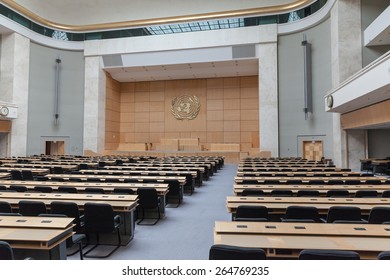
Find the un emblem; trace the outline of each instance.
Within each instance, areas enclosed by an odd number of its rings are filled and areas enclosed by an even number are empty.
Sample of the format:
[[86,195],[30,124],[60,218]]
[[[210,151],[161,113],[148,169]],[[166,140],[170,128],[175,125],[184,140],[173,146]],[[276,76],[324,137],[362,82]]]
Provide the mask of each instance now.
[[173,115],[176,119],[181,120],[186,119],[191,120],[196,118],[200,110],[200,103],[199,98],[195,96],[183,95],[173,99],[171,103],[171,111]]

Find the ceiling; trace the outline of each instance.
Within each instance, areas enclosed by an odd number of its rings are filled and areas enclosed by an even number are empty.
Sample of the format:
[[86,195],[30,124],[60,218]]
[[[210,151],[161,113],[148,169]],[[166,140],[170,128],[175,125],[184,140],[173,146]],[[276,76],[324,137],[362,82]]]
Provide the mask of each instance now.
[[242,59],[238,60],[211,62],[193,63],[166,65],[140,66],[134,67],[128,67],[106,68],[105,69],[114,79],[120,82],[130,82],[149,81],[166,80],[189,79],[212,78],[228,77],[243,76],[258,75],[258,59]]

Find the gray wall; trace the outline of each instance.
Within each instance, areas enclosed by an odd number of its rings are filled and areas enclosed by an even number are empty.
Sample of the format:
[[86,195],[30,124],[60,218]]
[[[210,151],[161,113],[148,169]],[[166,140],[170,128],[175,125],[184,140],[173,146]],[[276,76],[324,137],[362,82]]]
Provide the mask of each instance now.
[[371,129],[373,130],[368,130],[368,158],[383,158],[390,157],[390,129]]
[[[83,151],[83,124],[84,92],[84,59],[83,52],[78,52],[59,50],[46,47],[37,44],[31,43],[30,66],[28,120],[27,143],[27,155],[39,154],[44,153],[44,141],[65,140],[65,153],[70,154],[81,155]],[[54,125],[55,99],[55,81],[56,63],[55,61],[59,56],[62,60],[60,68],[60,96],[59,119],[58,125]]]
[[[390,4],[390,0],[361,0],[362,18],[362,33]],[[363,58],[362,62],[364,67],[385,53],[390,49],[389,45],[382,46],[368,47],[364,47],[364,39],[362,35],[363,44],[362,57]]]
[[[278,38],[278,48],[279,116],[280,156],[284,157],[289,156],[302,156],[302,140],[322,140],[324,144],[324,156],[328,158],[333,158],[332,114],[325,113],[324,100],[324,96],[331,88],[331,78],[330,19],[308,30],[294,34],[285,35]],[[312,53],[313,113],[306,121],[303,113],[304,99],[303,48],[301,44],[304,32],[307,36],[308,42],[312,44]]]

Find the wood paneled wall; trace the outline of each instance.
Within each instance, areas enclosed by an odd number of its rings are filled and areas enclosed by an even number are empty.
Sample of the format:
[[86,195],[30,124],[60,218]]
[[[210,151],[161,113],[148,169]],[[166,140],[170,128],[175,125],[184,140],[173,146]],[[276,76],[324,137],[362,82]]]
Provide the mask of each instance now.
[[[242,151],[249,151],[253,148],[259,148],[259,116],[258,77],[254,76],[242,77],[162,81],[150,82],[124,83],[120,84],[108,77],[107,81],[106,132],[106,149],[114,149],[121,143],[152,143],[153,148],[164,138],[199,138],[201,145],[208,149],[211,143],[239,143]],[[176,97],[182,95],[195,95],[200,99],[201,107],[198,116],[193,120],[176,120],[171,112],[171,101]],[[118,131],[119,124],[119,141],[114,137]],[[121,89],[117,90],[119,84]]]
[[105,124],[106,122],[105,129],[105,150],[117,150],[120,140],[120,104],[121,94],[120,90],[121,88],[121,84],[115,80],[107,73],[106,76],[106,113]]

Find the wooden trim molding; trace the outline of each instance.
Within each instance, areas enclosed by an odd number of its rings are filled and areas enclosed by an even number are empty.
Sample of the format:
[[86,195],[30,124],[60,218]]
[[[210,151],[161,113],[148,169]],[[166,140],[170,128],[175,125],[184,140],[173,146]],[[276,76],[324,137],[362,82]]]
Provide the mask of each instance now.
[[120,29],[127,28],[145,26],[151,25],[168,24],[183,22],[197,21],[224,18],[225,18],[260,15],[269,14],[279,14],[300,9],[314,2],[313,0],[297,0],[288,4],[254,8],[249,9],[235,10],[220,12],[196,14],[185,15],[172,17],[156,18],[140,20],[133,20],[117,22],[111,22],[95,24],[81,25],[72,25],[55,22],[46,19],[40,16],[12,0],[2,0],[1,2],[13,10],[32,20],[37,23],[50,28],[72,32],[84,32],[91,31]]
[[344,114],[342,114],[340,119],[341,123],[341,127],[344,129],[365,128],[370,127],[374,127],[379,125],[390,124],[390,99],[361,109]]

